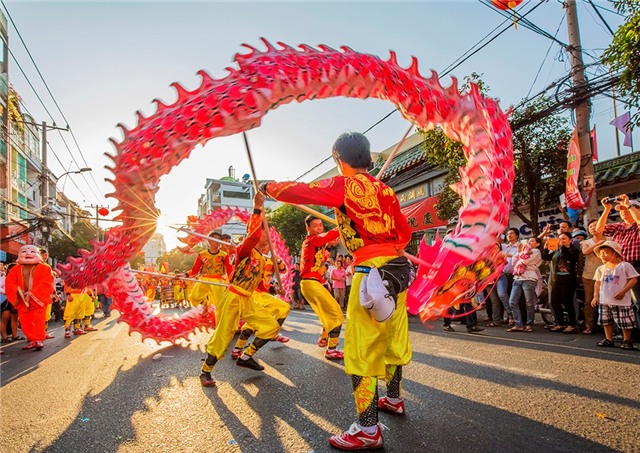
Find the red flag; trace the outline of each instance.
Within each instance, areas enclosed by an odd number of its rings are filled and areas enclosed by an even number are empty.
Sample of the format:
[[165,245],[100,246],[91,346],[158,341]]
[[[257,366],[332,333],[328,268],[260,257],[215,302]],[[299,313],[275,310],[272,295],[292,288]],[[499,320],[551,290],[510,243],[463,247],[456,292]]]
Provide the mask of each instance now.
[[584,199],[579,189],[578,184],[581,157],[578,139],[577,127],[573,133],[569,143],[568,158],[566,177],[566,185],[565,194],[567,207],[571,209],[577,210],[586,208],[589,204],[592,193],[591,191]]
[[627,112],[611,121],[610,124],[622,131],[625,138],[622,146],[627,146],[632,147],[632,135],[630,124],[630,113],[628,110]]
[[593,128],[590,133],[591,142],[592,156],[593,162],[597,162],[598,160],[597,136],[596,133],[596,127],[594,124]]

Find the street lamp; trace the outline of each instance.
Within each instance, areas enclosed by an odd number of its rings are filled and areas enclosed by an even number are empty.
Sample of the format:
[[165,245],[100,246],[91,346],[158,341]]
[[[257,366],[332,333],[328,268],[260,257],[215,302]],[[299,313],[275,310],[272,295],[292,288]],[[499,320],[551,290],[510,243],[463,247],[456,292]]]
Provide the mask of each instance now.
[[[65,176],[71,174],[78,174],[92,171],[92,168],[86,167],[73,171],[68,171],[59,176],[56,180],[56,184]],[[64,186],[63,184],[62,192],[64,192]]]

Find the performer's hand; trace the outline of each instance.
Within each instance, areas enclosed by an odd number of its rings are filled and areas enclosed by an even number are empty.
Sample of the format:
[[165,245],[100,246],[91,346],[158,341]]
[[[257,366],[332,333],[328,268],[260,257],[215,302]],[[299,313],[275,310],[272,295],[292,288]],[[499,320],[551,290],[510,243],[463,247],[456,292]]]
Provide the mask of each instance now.
[[268,196],[268,191],[267,193],[268,188],[268,184],[272,181],[264,181],[258,184],[258,190],[263,194],[267,196]]
[[265,196],[262,192],[257,192],[254,197],[253,204],[253,208],[256,209],[262,210],[264,205]]

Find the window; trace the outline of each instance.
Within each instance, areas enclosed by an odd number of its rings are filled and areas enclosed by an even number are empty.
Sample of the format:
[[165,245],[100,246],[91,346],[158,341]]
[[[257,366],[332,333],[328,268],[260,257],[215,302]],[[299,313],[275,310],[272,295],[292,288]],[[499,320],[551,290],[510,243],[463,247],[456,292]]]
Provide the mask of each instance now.
[[228,191],[224,190],[226,191],[223,191],[223,197],[225,198],[240,199],[244,199],[248,200],[252,197],[250,197],[250,192],[246,192]]

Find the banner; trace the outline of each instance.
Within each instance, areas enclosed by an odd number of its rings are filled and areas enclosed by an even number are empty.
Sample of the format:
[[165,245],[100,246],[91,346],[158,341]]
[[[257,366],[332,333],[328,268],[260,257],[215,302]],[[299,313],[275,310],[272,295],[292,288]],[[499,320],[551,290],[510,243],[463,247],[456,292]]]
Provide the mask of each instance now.
[[617,128],[624,134],[624,139],[623,146],[627,146],[632,147],[632,133],[630,125],[630,113],[629,111],[611,121],[610,124]]
[[566,198],[566,206],[574,210],[578,210],[586,208],[589,204],[592,191],[587,195],[586,199],[583,198],[578,186],[578,181],[580,169],[581,156],[579,146],[577,129],[575,129],[570,140],[568,153],[566,179],[566,188],[565,192]]

